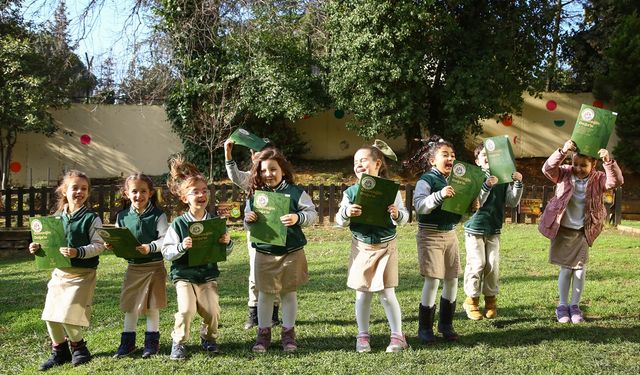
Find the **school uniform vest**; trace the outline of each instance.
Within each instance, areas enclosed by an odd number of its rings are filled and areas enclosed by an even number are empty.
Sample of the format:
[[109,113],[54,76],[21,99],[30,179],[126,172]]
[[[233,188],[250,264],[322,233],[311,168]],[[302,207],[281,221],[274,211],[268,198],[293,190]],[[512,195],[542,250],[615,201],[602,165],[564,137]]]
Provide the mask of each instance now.
[[[172,261],[170,272],[171,280],[175,282],[181,280],[196,284],[201,284],[210,281],[214,281],[220,274],[217,263],[210,263],[205,265],[193,266],[188,266],[188,249],[181,257]],[[189,236],[188,227],[188,221],[185,214],[184,214],[174,219],[171,225],[181,240]],[[203,219],[203,220],[212,218],[214,217],[207,213]]]
[[[418,214],[419,227],[431,228],[443,231],[452,230],[456,224],[461,220],[461,215],[442,210],[440,205],[428,214]],[[431,193],[434,193],[443,189],[448,184],[444,176],[438,175],[432,171],[429,171],[421,176],[419,180],[425,181],[431,188]]]
[[[157,222],[160,216],[164,214],[162,210],[149,203],[143,213],[138,214],[132,206],[119,212],[116,219],[119,227],[128,228],[137,240],[142,244],[148,244],[158,239]],[[159,261],[163,259],[161,251],[151,252],[144,257],[131,259],[127,258],[127,261],[132,264],[142,264],[155,261]]]
[[[68,247],[77,248],[75,249],[91,244],[91,226],[97,215],[95,212],[89,211],[87,207],[83,207],[70,216],[63,213],[58,214],[62,219],[63,225]],[[70,261],[72,267],[92,268],[97,268],[99,261],[99,256],[88,258],[71,258]]]
[[[282,255],[302,249],[306,245],[307,241],[300,226],[297,222],[295,225],[287,227],[287,237],[285,246],[279,246],[262,243],[252,243],[252,246],[259,252],[274,255]],[[291,197],[290,202],[289,213],[296,213],[300,210],[298,204],[304,190],[297,186],[290,184],[283,180],[274,190],[265,189],[265,191],[270,191],[288,195]],[[250,206],[253,210],[253,195],[249,201]]]
[[494,185],[491,189],[486,201],[464,225],[465,231],[467,233],[478,235],[491,235],[500,234],[504,218],[504,210],[506,202],[506,195],[509,184],[504,183],[502,184]]
[[[387,215],[385,221],[385,227],[371,225],[360,223],[355,223],[351,221],[349,226],[354,238],[361,242],[368,244],[377,244],[387,242],[393,240],[396,236],[396,226],[392,221],[389,214]],[[358,183],[348,188],[345,192],[349,200],[349,202],[353,204],[359,188]]]

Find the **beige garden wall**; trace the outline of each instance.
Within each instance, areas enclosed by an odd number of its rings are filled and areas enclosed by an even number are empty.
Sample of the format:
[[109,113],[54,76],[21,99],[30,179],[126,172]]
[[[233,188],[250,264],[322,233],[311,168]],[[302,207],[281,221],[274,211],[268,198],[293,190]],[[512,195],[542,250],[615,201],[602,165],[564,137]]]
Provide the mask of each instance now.
[[[101,178],[126,175],[135,171],[142,171],[151,175],[159,175],[167,172],[167,160],[171,154],[182,151],[181,143],[171,129],[162,106],[113,105],[74,105],[69,109],[54,112],[54,117],[62,130],[50,138],[35,134],[20,134],[12,160],[20,163],[21,171],[13,174],[11,180],[13,185],[29,186],[31,181],[35,184],[44,182],[49,178],[54,182],[66,169],[75,168],[85,171],[89,176]],[[513,117],[512,126],[507,126],[493,118],[483,121],[484,133],[475,140],[467,140],[470,145],[485,137],[500,135],[509,135],[516,157],[542,157],[548,155],[570,137],[581,103],[592,104],[594,100],[591,94],[568,94],[548,93],[537,99],[526,94],[522,115]],[[360,137],[345,127],[349,115],[340,118],[331,110],[315,114],[294,124],[304,141],[308,142],[309,150],[302,158],[312,160],[333,160],[351,157],[360,146],[371,142]],[[398,152],[404,151],[405,141],[400,137],[395,139],[384,139]],[[80,137],[85,134],[92,138],[88,145],[81,144]],[[548,110],[547,103],[551,99],[557,104],[554,110]],[[610,151],[618,140],[615,134],[608,145]]]

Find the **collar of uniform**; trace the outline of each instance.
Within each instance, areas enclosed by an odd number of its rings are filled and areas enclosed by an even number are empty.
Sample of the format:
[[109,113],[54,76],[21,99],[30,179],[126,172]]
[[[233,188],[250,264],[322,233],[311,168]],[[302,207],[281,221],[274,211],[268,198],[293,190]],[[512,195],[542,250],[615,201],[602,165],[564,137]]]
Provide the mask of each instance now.
[[135,214],[139,216],[141,216],[148,213],[149,212],[153,209],[153,204],[149,201],[142,213],[139,213],[134,207],[132,203],[130,206],[130,212]]
[[204,220],[209,219],[211,218],[210,214],[206,211],[205,210],[205,214],[202,219],[197,219],[189,212],[191,211],[186,211],[183,215],[184,219],[190,222],[196,221],[200,221]]
[[84,205],[72,212],[70,214],[68,204],[65,204],[63,208],[62,214],[69,218],[70,219],[76,218],[79,216],[81,216],[87,211],[87,207]]

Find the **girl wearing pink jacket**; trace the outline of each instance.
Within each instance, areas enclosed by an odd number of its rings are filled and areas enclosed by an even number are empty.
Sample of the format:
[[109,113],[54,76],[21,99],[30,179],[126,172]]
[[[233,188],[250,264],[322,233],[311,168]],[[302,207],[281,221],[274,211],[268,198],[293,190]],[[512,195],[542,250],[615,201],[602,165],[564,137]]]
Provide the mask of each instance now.
[[[576,144],[568,139],[561,149],[556,150],[547,160],[542,169],[546,177],[556,185],[554,196],[546,206],[539,225],[539,230],[543,235],[551,240],[549,255],[549,262],[560,266],[558,281],[559,303],[556,309],[557,320],[561,323],[579,323],[584,322],[583,312],[578,308],[583,289],[589,248],[602,230],[606,215],[602,197],[605,191],[623,185],[622,172],[615,161],[610,159],[608,151],[604,149],[599,150],[599,156],[603,161],[604,172],[596,170],[597,159],[574,152],[571,165],[561,165],[569,151],[576,151]],[[568,303],[568,295],[572,284],[571,304]]]

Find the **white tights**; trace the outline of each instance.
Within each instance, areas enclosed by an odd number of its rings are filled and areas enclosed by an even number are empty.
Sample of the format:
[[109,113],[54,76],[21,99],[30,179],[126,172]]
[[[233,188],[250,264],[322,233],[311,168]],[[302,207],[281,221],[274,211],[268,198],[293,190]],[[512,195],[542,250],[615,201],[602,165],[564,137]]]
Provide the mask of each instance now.
[[[146,313],[146,332],[159,332],[159,309],[148,309]],[[123,332],[135,332],[139,315],[135,312],[126,312],[124,319],[124,328]]]
[[[274,303],[276,298],[276,294],[267,293],[259,291],[258,294],[258,326],[261,328],[267,328],[272,326],[272,319]],[[297,295],[296,291],[293,291],[280,295],[280,305],[282,309],[282,314],[283,328],[291,328],[295,326],[297,311]]]
[[565,267],[560,267],[558,280],[559,300],[559,305],[563,305],[568,306],[568,299],[569,291],[572,285],[571,305],[579,305],[584,286],[586,271],[586,267],[579,269],[573,269]]
[[[387,288],[378,292],[381,303],[383,307],[391,329],[391,333],[401,335],[402,331],[401,311],[399,303],[395,294],[395,288]],[[369,329],[371,304],[374,292],[368,292],[356,291],[355,312],[359,333],[367,333]]]
[[[440,279],[437,279],[429,277],[425,277],[421,298],[421,304],[426,307],[431,307],[435,305],[438,287],[439,285]],[[457,285],[458,279],[455,278],[451,279],[443,279],[442,297],[450,302],[454,302],[457,297]]]

